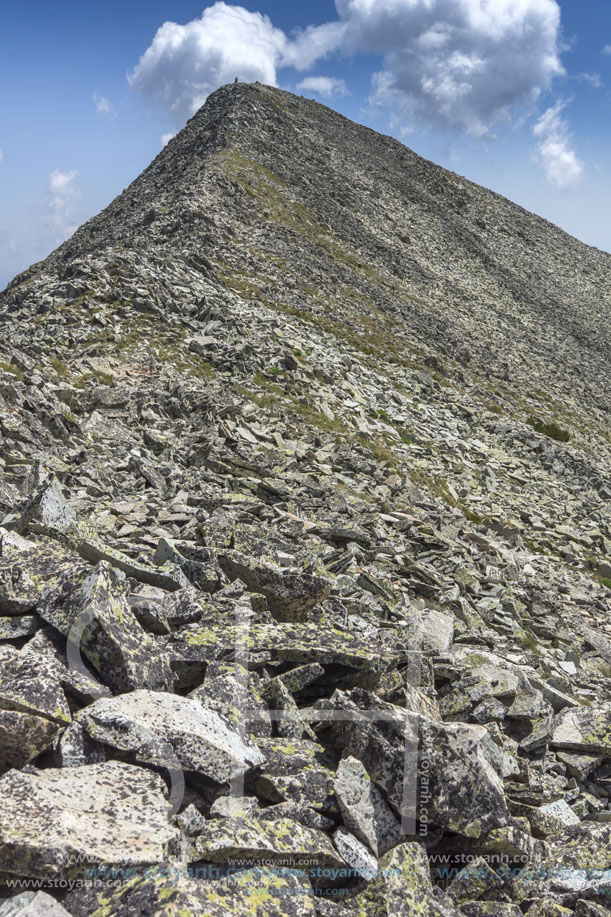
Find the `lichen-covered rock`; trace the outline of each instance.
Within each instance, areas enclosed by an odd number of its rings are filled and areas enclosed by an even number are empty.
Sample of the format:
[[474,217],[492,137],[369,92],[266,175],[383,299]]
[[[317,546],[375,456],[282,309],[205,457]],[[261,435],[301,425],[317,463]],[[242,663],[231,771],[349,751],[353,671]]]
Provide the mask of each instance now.
[[516,893],[519,900],[537,897],[549,897],[565,906],[573,907],[579,898],[595,899],[602,903],[608,902],[611,894],[611,826],[607,824],[582,823],[568,827],[564,832],[547,838],[547,851],[538,863],[527,863],[518,877],[514,879]]
[[139,589],[129,594],[128,599],[131,608],[137,618],[144,628],[158,634],[167,634],[180,627],[199,620],[203,616],[204,612],[201,593],[192,586],[185,587],[173,592],[167,592],[155,586],[141,585]]
[[250,817],[257,817],[259,813],[259,804],[256,797],[238,797],[230,795],[217,797],[210,809],[210,815],[218,817],[235,817],[240,815],[244,815]]
[[440,912],[436,910],[427,857],[424,847],[416,841],[408,841],[396,847],[379,861],[378,873],[368,886],[366,890],[357,897],[351,910],[357,917],[436,917]]
[[141,687],[164,690],[173,684],[167,659],[151,638],[146,635],[127,604],[119,573],[101,561],[87,576],[80,569],[76,576],[64,575],[56,585],[52,585],[44,594],[39,609],[40,616],[68,639],[68,654],[73,666],[78,668],[81,652],[104,679],[117,690],[125,691]]
[[0,778],[0,792],[3,802],[0,812],[0,862],[5,873],[45,878],[74,872],[83,862],[104,867],[141,866],[164,863],[178,834],[169,821],[170,808],[165,798],[165,785],[161,777],[144,769],[120,762],[109,762],[64,770],[49,770],[28,774],[13,770]]
[[58,682],[57,671],[49,661],[31,654],[18,651],[10,646],[0,646],[0,771],[13,767],[21,767],[51,746],[61,727],[69,723],[71,719],[70,710],[65,696]]
[[276,625],[253,623],[241,625],[193,625],[167,637],[167,645],[176,665],[226,659],[234,654],[243,661],[255,661],[258,654],[268,652],[272,659],[282,662],[301,664],[317,663],[323,667],[336,666],[345,666],[347,671],[364,672],[370,675],[373,683],[384,673],[395,666],[398,658],[382,646],[373,642],[364,646],[361,638],[347,630],[332,626],[322,628],[316,623],[280,623]]
[[[76,558],[58,545],[35,546],[32,542],[25,541],[24,546],[14,547],[5,544],[4,536],[0,556],[0,614],[14,615],[25,614],[36,609],[45,588],[49,582],[73,566]],[[14,539],[20,537],[10,533]]]
[[470,901],[462,904],[460,912],[465,917],[522,917],[522,912],[519,907],[511,903],[496,901]]
[[369,847],[376,856],[382,856],[399,843],[403,837],[400,824],[378,789],[372,782],[363,764],[354,757],[348,756],[340,761],[334,782],[334,789],[345,825],[353,834]]
[[22,652],[26,654],[32,654],[35,660],[43,659],[45,665],[49,665],[55,669],[58,683],[66,693],[73,697],[80,703],[89,703],[111,694],[110,689],[96,678],[85,660],[81,659],[79,664],[74,664],[74,656],[68,659],[66,640],[58,631],[51,627],[43,627],[24,646]]
[[334,764],[333,757],[319,744],[306,739],[294,738],[279,737],[257,738],[257,744],[265,758],[265,763],[261,766],[256,783],[257,794],[269,802],[278,803],[286,800],[310,805],[316,809],[325,809],[332,805],[333,791]]
[[174,768],[180,767],[222,783],[244,774],[251,768],[264,762],[264,757],[257,747],[233,729],[213,710],[205,708],[194,699],[161,692],[139,690],[108,699],[100,699],[77,714],[77,720],[94,740],[122,751],[131,752],[138,761]]
[[272,682],[268,689],[268,696],[278,735],[282,737],[295,738],[309,738],[316,741],[316,735],[303,718],[295,701],[282,680],[278,679]]
[[0,772],[13,768],[21,768],[51,746],[60,729],[58,723],[45,718],[20,711],[10,710],[0,710]]
[[224,862],[237,858],[245,865],[248,860],[256,861],[262,859],[269,863],[284,861],[294,867],[302,863],[335,869],[346,870],[346,863],[336,850],[327,835],[321,831],[309,828],[290,819],[281,818],[271,821],[262,821],[254,818],[237,817],[209,820],[204,831],[195,839],[193,859],[211,862]]
[[611,756],[611,704],[601,707],[590,707],[574,708],[562,711],[555,720],[552,738],[552,743],[554,747]]
[[377,858],[352,834],[342,825],[333,834],[333,843],[341,857],[349,864],[358,876],[368,880],[373,879],[377,871],[378,863]]
[[268,561],[258,558],[248,557],[236,551],[219,553],[218,559],[222,568],[231,580],[238,578],[246,584],[250,590],[265,596],[272,614],[276,620],[290,622],[307,620],[310,610],[325,599],[330,593],[332,584],[328,579],[306,573],[294,573],[281,570]]
[[[528,910],[529,917],[559,917],[572,917],[575,913],[572,909],[563,907],[560,903],[551,898],[539,898],[531,904]],[[605,915],[609,912],[605,910]],[[518,911],[519,915],[523,912]]]
[[244,730],[248,736],[272,736],[272,723],[268,706],[260,692],[260,683],[256,673],[250,672],[243,666],[238,663],[232,665],[213,662],[207,666],[204,683],[191,691],[189,696],[195,699],[204,706],[215,711],[226,719],[238,730]]
[[296,871],[288,869],[284,873],[276,867],[257,866],[251,869],[237,870],[231,877],[215,879],[215,867],[191,870],[177,866],[175,870],[150,875],[136,876],[117,888],[112,886],[102,890],[85,889],[72,892],[66,900],[72,917],[132,917],[136,915],[161,915],[169,917],[240,917],[247,914],[256,917],[316,917],[312,888],[307,878]]
[[71,721],[70,709],[63,691],[58,683],[57,672],[52,663],[33,654],[17,650],[10,646],[0,646],[0,709],[21,711],[43,717],[63,726]]
[[480,856],[476,858],[462,869],[449,884],[447,892],[454,902],[459,905],[467,901],[480,898],[486,894],[494,893],[503,887],[503,880],[490,865],[485,858]]
[[508,814],[502,780],[491,763],[495,758],[492,740],[485,728],[457,723],[438,723],[381,701],[370,693],[356,689],[349,693],[336,691],[330,700],[316,704],[336,741],[344,752],[361,760],[372,779],[385,794],[393,808],[406,819],[422,818],[423,809],[435,823],[455,832],[476,838],[494,828],[506,825]]
[[31,636],[37,632],[41,626],[41,621],[36,615],[16,615],[12,616],[0,617],[0,641],[16,641],[22,638]]

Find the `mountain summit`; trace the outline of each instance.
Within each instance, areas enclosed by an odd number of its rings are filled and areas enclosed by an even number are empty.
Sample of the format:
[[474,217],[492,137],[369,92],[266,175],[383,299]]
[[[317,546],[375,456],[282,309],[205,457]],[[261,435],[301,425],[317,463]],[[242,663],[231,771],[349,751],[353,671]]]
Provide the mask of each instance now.
[[554,226],[317,103],[259,84],[237,84],[220,88],[128,189],[45,260],[16,277],[0,296],[6,338],[0,345],[0,621],[0,897],[74,916],[133,914],[388,915],[458,917],[607,913],[611,830],[611,473],[610,374],[611,256],[583,245]]

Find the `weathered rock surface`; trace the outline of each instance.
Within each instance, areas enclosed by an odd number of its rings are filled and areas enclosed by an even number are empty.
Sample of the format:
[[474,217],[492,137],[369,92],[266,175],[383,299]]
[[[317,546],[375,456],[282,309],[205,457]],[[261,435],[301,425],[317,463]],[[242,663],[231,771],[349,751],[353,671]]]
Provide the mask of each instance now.
[[42,891],[26,891],[11,898],[0,905],[0,917],[72,917],[64,907],[48,894]]
[[118,761],[63,770],[49,770],[31,774],[12,770],[0,779],[0,791],[3,801],[0,817],[0,861],[4,873],[45,878],[72,872],[84,862],[103,867],[140,866],[160,864],[167,859],[177,834],[168,821],[169,807],[164,795],[164,784],[159,776]]
[[400,824],[377,788],[372,782],[363,764],[355,758],[348,756],[340,761],[334,782],[334,789],[345,825],[358,838],[367,845],[376,856],[382,856],[401,841],[402,835]]
[[42,596],[39,611],[41,617],[67,638],[77,668],[81,650],[93,667],[116,689],[124,691],[140,687],[164,689],[171,686],[172,680],[167,659],[154,642],[142,629],[128,606],[116,571],[102,561],[87,575],[80,571],[75,579],[73,574],[68,574]]
[[[11,880],[85,878],[90,866],[101,886],[43,887],[72,917],[143,914],[432,915],[438,917],[597,916],[608,909],[611,808],[611,590],[610,260],[535,216],[314,103],[256,83],[220,88],[129,189],[48,258],[17,277],[0,297],[0,503],[0,901],[19,898]],[[250,859],[261,872],[232,875],[237,859]],[[101,869],[125,869],[119,888]]]
[[142,762],[174,768],[178,767],[204,775],[220,783],[229,781],[266,760],[258,748],[244,740],[215,712],[205,708],[195,700],[166,693],[141,690],[121,695],[115,698],[101,699],[85,708],[76,718],[95,741],[119,750],[133,753]]

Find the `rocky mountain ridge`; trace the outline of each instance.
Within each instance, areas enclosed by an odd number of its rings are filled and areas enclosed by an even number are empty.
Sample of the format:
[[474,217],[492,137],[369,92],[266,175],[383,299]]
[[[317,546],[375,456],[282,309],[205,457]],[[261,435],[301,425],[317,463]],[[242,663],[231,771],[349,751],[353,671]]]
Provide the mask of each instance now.
[[0,871],[7,900],[0,913],[42,913],[52,895],[57,914],[259,914],[596,915],[609,909],[611,790],[611,514],[609,394],[609,255],[588,248],[543,220],[317,104],[256,83],[219,89],[135,183],[46,260],[18,276],[0,296],[8,338],[0,347],[0,653],[1,784],[7,804],[0,818]]

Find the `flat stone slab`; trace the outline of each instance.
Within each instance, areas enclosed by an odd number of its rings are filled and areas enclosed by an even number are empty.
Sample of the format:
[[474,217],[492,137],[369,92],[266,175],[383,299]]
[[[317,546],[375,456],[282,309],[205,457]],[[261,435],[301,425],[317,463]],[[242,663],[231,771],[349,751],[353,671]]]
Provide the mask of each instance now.
[[142,687],[164,689],[172,686],[172,678],[167,659],[150,636],[146,634],[128,605],[120,575],[105,562],[101,562],[86,575],[79,572],[77,576],[65,575],[44,594],[39,609],[39,615],[68,639],[69,657],[72,650],[72,665],[78,668],[81,652],[106,682],[117,690],[124,691]]
[[559,714],[555,720],[551,744],[555,747],[611,756],[611,704],[600,707],[585,707],[566,709]]
[[59,770],[51,769],[32,774],[13,770],[0,778],[0,860],[3,872],[26,876],[46,878],[72,872],[84,864],[100,864],[108,867],[153,865],[164,862],[177,838],[177,831],[169,822],[170,807],[165,797],[165,783],[160,776],[148,770],[118,761]]
[[290,818],[280,818],[273,821],[263,821],[246,817],[216,819],[209,821],[204,832],[194,842],[194,857],[204,861],[223,862],[234,857],[256,860],[288,860],[295,866],[302,861],[346,870],[346,863],[335,849],[329,838],[324,832],[306,827]]
[[195,699],[162,692],[139,690],[112,698],[102,698],[80,712],[76,719],[94,740],[122,751],[131,752],[141,761],[151,764],[184,768],[223,783],[243,774],[253,767],[263,763],[265,758],[256,745],[244,738],[214,711],[205,707]]
[[[209,881],[204,878],[192,878],[181,873],[181,866],[169,874],[136,876],[119,888],[79,889],[69,894],[65,903],[70,909],[70,917],[133,917],[137,915],[161,915],[165,917],[247,917],[317,917],[311,886],[307,878],[288,868],[284,876],[277,867],[258,866],[254,869],[246,868],[229,877]],[[197,872],[206,875],[206,866]]]

